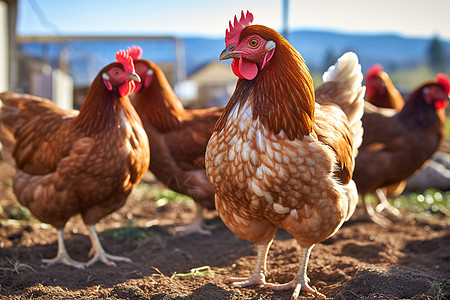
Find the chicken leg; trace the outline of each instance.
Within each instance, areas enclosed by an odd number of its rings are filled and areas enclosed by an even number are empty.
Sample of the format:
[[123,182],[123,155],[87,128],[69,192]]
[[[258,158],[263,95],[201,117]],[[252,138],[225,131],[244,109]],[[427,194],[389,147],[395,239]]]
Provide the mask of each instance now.
[[367,214],[372,221],[380,225],[385,227],[390,225],[393,223],[386,217],[379,213],[384,210],[384,209],[393,215],[393,216],[398,218],[401,214],[400,211],[389,203],[385,195],[385,191],[382,187],[378,189],[376,189],[376,195],[379,201],[379,202],[374,211],[374,209],[368,196],[366,195],[362,195],[363,200],[365,205],[366,211]]
[[308,248],[302,248],[302,258],[301,267],[298,276],[292,281],[285,284],[273,284],[269,283],[264,286],[274,290],[286,290],[295,288],[293,295],[292,294],[291,299],[296,299],[299,297],[300,291],[305,291],[309,295],[313,295],[319,298],[326,298],[325,296],[309,286],[309,280],[306,274],[308,261],[309,261],[309,257],[312,249],[314,245],[313,245]]
[[381,211],[385,210],[389,212],[397,217],[400,217],[401,215],[400,211],[395,207],[389,203],[386,196],[387,194],[386,189],[382,188],[376,190],[376,194],[380,202],[375,208],[376,212],[380,213]]
[[242,287],[246,287],[256,285],[262,286],[266,286],[267,284],[265,280],[265,275],[267,256],[270,247],[273,241],[272,238],[269,242],[265,241],[256,244],[257,250],[257,265],[253,273],[250,278],[231,277],[226,279],[225,282],[228,283],[232,282],[233,286]]
[[69,266],[72,266],[79,269],[84,269],[85,265],[84,263],[78,262],[71,259],[65,247],[65,245],[63,237],[63,228],[59,228],[57,234],[58,250],[57,255],[55,258],[51,259],[42,259],[41,261],[49,266],[58,263],[62,263]]
[[365,205],[366,210],[365,210],[368,216],[371,220],[377,224],[385,227],[390,225],[391,223],[387,218],[377,213],[376,212],[373,208],[370,200],[368,196],[367,195],[363,195],[362,197]]
[[86,263],[86,267],[92,266],[95,262],[100,261],[109,266],[116,266],[115,261],[121,261],[130,263],[133,261],[130,259],[125,257],[117,256],[106,253],[101,244],[95,229],[95,225],[87,226],[90,238],[92,245],[91,249],[89,253],[89,257],[93,257]]
[[[196,204],[196,214],[194,220],[189,224],[185,226],[179,226],[175,228],[175,231],[178,235],[183,236],[195,233],[197,233],[205,235],[211,235],[212,233],[209,229],[204,222],[203,215],[203,210],[204,210],[203,206],[197,203]],[[214,225],[210,227],[214,228]]]

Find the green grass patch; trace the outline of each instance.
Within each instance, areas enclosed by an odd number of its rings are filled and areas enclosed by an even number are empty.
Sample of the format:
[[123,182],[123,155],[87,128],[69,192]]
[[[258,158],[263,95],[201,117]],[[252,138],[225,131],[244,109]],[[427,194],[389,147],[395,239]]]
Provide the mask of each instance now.
[[[450,192],[445,192],[430,188],[423,193],[412,193],[404,194],[394,198],[390,197],[389,202],[398,209],[402,211],[408,211],[419,214],[425,214],[432,215],[436,217],[450,217]],[[378,205],[378,200],[376,196],[372,194],[368,194],[366,197],[369,199],[373,206]]]
[[156,245],[165,246],[165,241],[162,235],[158,233],[150,231],[145,228],[138,226],[136,226],[134,220],[128,220],[126,227],[106,229],[103,232],[106,236],[118,241],[132,243],[139,245],[143,244],[150,240]]
[[178,193],[170,189],[164,188],[166,189],[161,189],[157,190],[154,197],[156,206],[159,207],[166,205],[169,203],[179,204],[183,203],[191,205],[195,204],[191,197]]
[[441,300],[446,299],[447,294],[448,295],[443,289],[440,283],[436,281],[434,281],[429,284],[429,291],[428,289],[427,295],[431,296],[433,300]]
[[450,216],[450,192],[444,192],[434,189],[427,189],[423,194],[419,193],[411,193],[400,196],[390,200],[392,201],[394,206],[401,210],[407,210],[415,212],[420,214],[422,213],[426,213],[437,216]]
[[190,205],[195,204],[191,197],[175,192],[170,189],[162,187],[158,184],[140,183],[133,192],[133,194],[144,202],[149,203],[152,205],[156,205],[156,207],[161,207],[170,203],[178,204],[182,203]]
[[138,243],[147,240],[149,236],[144,228],[134,225],[134,221],[129,219],[126,227],[107,229],[103,231],[107,236],[111,237],[116,240],[121,241],[130,242],[134,242]]
[[20,220],[27,220],[29,219],[31,214],[29,210],[25,207],[21,206],[10,205],[3,208],[3,212],[9,219]]
[[171,277],[171,279],[175,277],[181,277],[179,278],[198,276],[208,276],[212,274],[212,271],[210,266],[204,266],[200,267],[191,269],[189,273],[180,273],[174,272],[174,273]]

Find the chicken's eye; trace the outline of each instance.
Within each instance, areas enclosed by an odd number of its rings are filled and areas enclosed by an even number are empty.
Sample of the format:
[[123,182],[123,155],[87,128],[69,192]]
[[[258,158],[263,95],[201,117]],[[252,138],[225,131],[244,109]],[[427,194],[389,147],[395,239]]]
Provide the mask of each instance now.
[[113,75],[117,77],[118,76],[120,75],[120,71],[116,69],[117,70],[113,70]]
[[259,43],[258,39],[253,38],[255,39],[250,39],[248,43],[250,47],[253,47],[254,48],[258,46],[259,44]]

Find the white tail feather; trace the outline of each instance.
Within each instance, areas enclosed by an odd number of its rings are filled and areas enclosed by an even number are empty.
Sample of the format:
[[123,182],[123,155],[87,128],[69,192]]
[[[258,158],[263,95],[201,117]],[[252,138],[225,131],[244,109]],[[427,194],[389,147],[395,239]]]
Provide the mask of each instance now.
[[352,52],[347,52],[341,56],[334,65],[330,66],[328,70],[322,76],[324,83],[332,81],[342,83],[347,87],[347,92],[332,100],[337,104],[338,104],[347,116],[352,133],[355,156],[357,155],[357,150],[362,142],[363,131],[361,119],[364,111],[364,102],[365,86],[362,85],[363,77],[357,55]]
[[[323,75],[323,79],[324,83],[329,82],[337,82],[340,88],[335,91],[339,91],[332,98],[332,102],[340,106],[347,116],[353,140],[353,154],[355,159],[358,153],[358,149],[362,142],[363,132],[362,123],[361,119],[364,112],[364,102],[365,87],[362,85],[363,77],[357,55],[352,52],[347,52],[340,57],[337,62],[326,71]],[[352,179],[348,184],[344,186],[348,200],[348,209],[346,219],[347,220],[351,217],[356,207],[358,200],[358,194],[356,186]]]

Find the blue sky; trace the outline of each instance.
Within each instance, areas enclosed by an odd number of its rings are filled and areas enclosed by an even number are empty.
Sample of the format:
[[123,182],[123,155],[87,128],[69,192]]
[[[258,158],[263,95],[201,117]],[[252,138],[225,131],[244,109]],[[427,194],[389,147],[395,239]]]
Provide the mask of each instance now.
[[[170,35],[181,36],[204,35],[218,37],[223,36],[229,20],[242,9],[251,11],[255,18],[254,23],[261,24],[280,30],[282,26],[281,0],[146,0],[125,1],[121,0],[70,0],[66,1],[48,0],[19,0],[17,31],[19,35],[140,35]],[[312,0],[290,0],[289,29],[330,29],[340,31],[379,33],[397,33],[405,35],[427,37],[438,34],[445,39],[450,39],[450,0]]]

